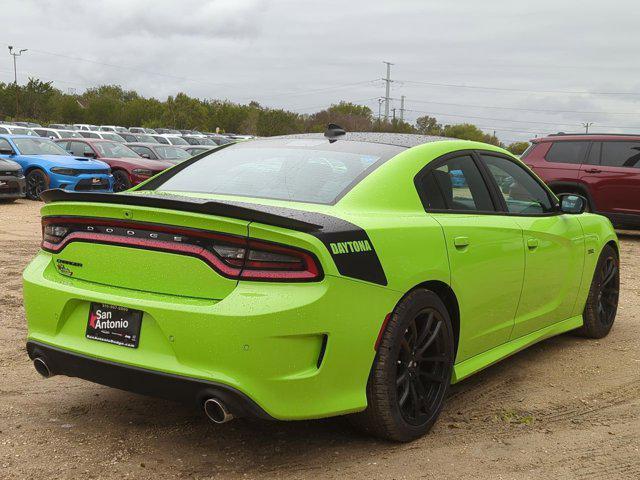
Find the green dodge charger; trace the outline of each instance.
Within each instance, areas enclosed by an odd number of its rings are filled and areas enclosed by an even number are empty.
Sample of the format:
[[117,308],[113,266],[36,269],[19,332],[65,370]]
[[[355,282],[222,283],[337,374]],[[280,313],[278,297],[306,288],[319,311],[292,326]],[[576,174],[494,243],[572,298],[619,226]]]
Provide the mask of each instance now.
[[292,420],[344,415],[365,432],[393,441],[410,441],[426,433],[435,422],[450,385],[540,340],[569,331],[594,339],[607,335],[615,320],[619,291],[619,258],[617,238],[607,218],[585,212],[585,199],[574,194],[557,197],[516,158],[500,148],[481,143],[415,135],[348,133],[332,124],[326,133],[267,138],[232,144],[196,156],[121,194],[54,191],[44,192],[42,249],[24,272],[24,291],[28,330],[27,351],[42,376],[67,375],[138,393],[196,403],[214,423],[222,423],[239,416]]

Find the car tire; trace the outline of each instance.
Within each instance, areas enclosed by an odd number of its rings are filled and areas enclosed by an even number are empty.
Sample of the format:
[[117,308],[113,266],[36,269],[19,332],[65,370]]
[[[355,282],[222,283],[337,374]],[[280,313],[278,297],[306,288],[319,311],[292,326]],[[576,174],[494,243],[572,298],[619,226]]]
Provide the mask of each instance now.
[[584,337],[597,339],[605,337],[610,332],[616,317],[619,295],[619,259],[616,250],[610,245],[606,245],[603,249],[597,262],[583,314],[584,325],[575,332]]
[[47,175],[41,170],[37,169],[32,169],[26,176],[26,198],[33,200],[39,200],[41,193],[49,188],[49,179]]
[[428,432],[437,419],[450,384],[455,354],[454,337],[450,316],[441,299],[433,292],[423,289],[417,289],[408,294],[395,308],[385,326],[367,385],[367,408],[362,412],[350,416],[351,423],[366,433],[389,441],[404,442],[415,440]]
[[130,189],[132,185],[128,175],[125,171],[121,170],[116,170],[112,172],[114,179],[113,192],[119,192],[124,191]]

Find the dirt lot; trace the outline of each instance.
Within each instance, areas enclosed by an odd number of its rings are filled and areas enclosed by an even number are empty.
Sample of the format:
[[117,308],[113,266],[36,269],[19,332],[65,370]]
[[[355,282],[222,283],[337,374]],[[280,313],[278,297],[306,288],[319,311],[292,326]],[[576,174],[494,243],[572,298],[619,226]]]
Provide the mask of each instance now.
[[68,378],[41,379],[28,360],[24,347],[26,332],[21,295],[21,271],[38,248],[40,238],[39,203],[22,201],[9,205],[0,205],[0,478],[315,478],[343,478],[390,479],[415,478],[460,479],[499,478],[520,480],[545,478],[638,479],[640,470],[640,236],[626,235],[622,237],[622,299],[615,329],[605,340],[589,341],[566,335],[541,343],[455,386],[437,425],[429,436],[408,445],[385,444],[356,434],[342,419],[287,423],[257,423],[241,420],[218,426],[208,424],[198,410],[170,402],[143,397]]

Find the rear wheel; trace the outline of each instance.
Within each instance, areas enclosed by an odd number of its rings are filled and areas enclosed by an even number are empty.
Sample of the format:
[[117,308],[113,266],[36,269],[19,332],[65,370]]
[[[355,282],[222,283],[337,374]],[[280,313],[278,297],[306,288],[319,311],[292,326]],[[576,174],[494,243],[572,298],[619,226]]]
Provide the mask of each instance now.
[[49,188],[49,179],[46,174],[42,170],[34,169],[27,174],[26,179],[26,194],[27,198],[34,200],[39,200],[41,193]]
[[576,331],[580,335],[591,338],[604,338],[612,328],[616,316],[619,296],[619,259],[616,250],[610,245],[606,245],[603,249],[598,260],[583,314],[584,325]]
[[113,188],[114,192],[118,192],[130,189],[132,185],[128,175],[125,171],[119,170],[114,170],[113,173],[114,180],[114,184]]
[[365,432],[381,438],[401,442],[411,441],[427,433],[435,422],[441,410],[446,393],[449,387],[454,359],[454,340],[450,317],[446,308],[438,296],[431,291],[420,289],[412,292],[403,299],[393,312],[385,328],[368,382],[367,393],[368,406],[366,410],[351,417],[352,423]]

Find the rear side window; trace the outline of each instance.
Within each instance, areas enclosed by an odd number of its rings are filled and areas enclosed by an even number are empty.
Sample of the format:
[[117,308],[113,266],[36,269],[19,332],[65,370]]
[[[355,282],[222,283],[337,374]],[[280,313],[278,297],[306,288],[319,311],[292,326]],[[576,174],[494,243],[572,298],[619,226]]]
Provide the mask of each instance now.
[[483,178],[472,157],[466,155],[446,161],[441,165],[431,170],[423,177],[418,186],[427,210],[476,211],[491,211],[495,210],[489,191]]
[[603,142],[602,147],[602,151],[601,164],[607,166],[633,168],[640,168],[640,142],[616,141],[609,142]]
[[580,164],[584,161],[589,142],[585,141],[558,141],[553,143],[546,155],[545,158],[548,162],[574,164]]

